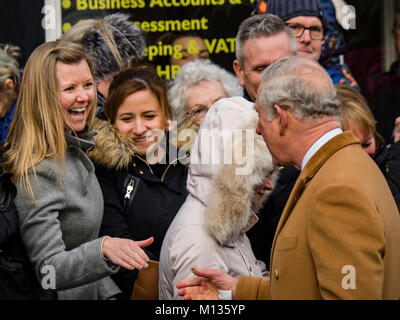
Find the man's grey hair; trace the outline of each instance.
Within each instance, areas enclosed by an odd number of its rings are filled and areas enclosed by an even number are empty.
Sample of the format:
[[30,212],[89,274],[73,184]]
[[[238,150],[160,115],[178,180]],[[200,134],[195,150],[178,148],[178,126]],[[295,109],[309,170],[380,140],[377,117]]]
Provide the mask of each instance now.
[[185,110],[187,98],[187,93],[188,89],[205,81],[219,81],[228,97],[237,96],[243,96],[243,89],[239,84],[237,78],[226,70],[215,64],[209,60],[196,59],[183,65],[174,79],[170,84],[170,87],[168,95],[168,99],[173,111],[173,118],[180,124],[186,119],[185,114]]
[[246,19],[240,24],[238,32],[236,38],[235,48],[236,54],[236,58],[242,66],[243,65],[244,57],[244,47],[246,42],[250,39],[261,37],[263,36],[266,37],[274,36],[283,32],[284,32],[288,35],[293,55],[297,55],[297,47],[296,38],[291,30],[285,23],[282,19],[275,15],[269,14],[258,15],[252,16]]
[[281,59],[267,67],[263,72],[260,92],[257,98],[257,102],[264,112],[268,121],[272,120],[276,115],[276,111],[273,107],[277,105],[285,108],[289,108],[296,118],[300,120],[310,120],[324,116],[335,116],[339,117],[339,109],[340,103],[336,96],[336,90],[332,81],[329,75],[319,63],[307,57],[301,56],[294,56]]

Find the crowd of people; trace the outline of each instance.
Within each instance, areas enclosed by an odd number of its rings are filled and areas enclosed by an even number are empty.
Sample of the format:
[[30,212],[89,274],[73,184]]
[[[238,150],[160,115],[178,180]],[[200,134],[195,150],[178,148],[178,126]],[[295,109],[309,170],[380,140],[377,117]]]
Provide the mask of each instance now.
[[[182,59],[171,58],[170,63],[180,66],[176,76],[169,81],[160,77],[153,66],[143,63],[146,41],[143,32],[129,21],[129,16],[119,13],[79,22],[57,40],[44,43],[34,50],[23,68],[18,67],[18,47],[7,45],[0,47],[0,113],[1,155],[0,194],[0,299],[54,300],[205,299],[400,299],[400,141],[400,116],[389,114],[393,135],[389,138],[377,130],[377,118],[385,114],[369,107],[370,96],[382,98],[385,92],[381,84],[399,76],[397,63],[393,65],[390,75],[382,74],[358,82],[340,57],[345,51],[342,30],[335,17],[335,3],[330,0],[267,0],[258,2],[257,11],[238,26],[232,70],[226,70],[212,61],[201,38],[195,34],[167,34],[158,40],[185,47],[191,41],[199,44],[198,52],[183,52]],[[393,36],[398,41],[398,13],[395,17]]]

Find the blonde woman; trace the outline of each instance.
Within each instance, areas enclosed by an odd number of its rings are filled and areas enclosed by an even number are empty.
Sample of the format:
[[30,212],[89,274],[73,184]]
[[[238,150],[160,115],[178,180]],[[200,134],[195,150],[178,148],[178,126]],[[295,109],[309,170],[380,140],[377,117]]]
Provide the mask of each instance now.
[[383,139],[376,130],[376,121],[364,97],[359,92],[348,85],[341,84],[337,85],[336,84],[337,96],[341,103],[340,111],[343,130],[351,130],[357,137],[360,141],[363,148],[370,156],[373,156],[377,150],[383,147],[384,143]]
[[92,69],[81,45],[71,42],[56,41],[43,44],[34,50],[26,65],[14,117],[4,148],[4,170],[13,174],[18,190],[18,194],[15,202],[18,212],[22,239],[39,280],[46,289],[55,289],[58,299],[109,299],[120,293],[119,289],[109,276],[117,272],[120,266],[130,269],[146,267],[148,257],[141,248],[152,243],[152,238],[139,242],[105,236],[98,238],[103,212],[103,200],[101,191],[95,175],[93,165],[87,156],[86,151],[94,146],[90,128],[94,119],[96,90]]
[[386,179],[399,210],[400,210],[400,143],[395,139],[393,144],[386,146],[383,138],[376,130],[376,121],[364,97],[356,90],[348,85],[342,84],[336,85],[338,99],[341,103],[340,109],[341,121],[343,130],[350,130],[355,134],[360,141],[362,147],[374,160],[381,170]]
[[129,21],[129,16],[121,13],[109,14],[103,18],[82,20],[76,24],[62,36],[62,40],[77,41],[82,43],[88,53],[93,64],[96,80],[98,84],[96,116],[104,120],[103,108],[113,76],[122,70],[140,61],[145,51],[146,42],[142,30]]

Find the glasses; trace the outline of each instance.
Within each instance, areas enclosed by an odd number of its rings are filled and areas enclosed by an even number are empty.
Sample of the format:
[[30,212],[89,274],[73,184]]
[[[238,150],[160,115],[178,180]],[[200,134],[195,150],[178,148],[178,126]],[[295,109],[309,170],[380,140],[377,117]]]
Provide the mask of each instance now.
[[200,105],[192,107],[191,111],[187,112],[186,111],[186,115],[190,117],[191,118],[197,119],[205,115],[209,109],[207,106]]
[[311,39],[316,40],[322,40],[324,37],[323,27],[317,26],[306,27],[302,25],[298,24],[287,24],[289,28],[293,31],[296,37],[298,38],[302,36],[305,30],[309,30]]

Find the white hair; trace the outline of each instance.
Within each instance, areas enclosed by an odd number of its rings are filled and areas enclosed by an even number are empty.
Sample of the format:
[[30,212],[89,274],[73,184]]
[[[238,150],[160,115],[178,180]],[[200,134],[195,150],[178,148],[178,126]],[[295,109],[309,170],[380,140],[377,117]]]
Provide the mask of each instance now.
[[237,78],[226,70],[208,60],[197,59],[183,65],[174,79],[170,84],[170,87],[168,95],[168,99],[173,111],[173,120],[177,121],[179,126],[185,119],[185,111],[188,89],[204,81],[219,81],[228,97],[237,96],[243,96],[243,89],[239,84]]
[[309,120],[324,116],[340,116],[339,108],[340,104],[336,97],[336,90],[329,75],[319,63],[307,57],[301,56],[294,56],[292,57],[282,58],[265,69],[262,75],[262,85],[257,100],[258,105],[262,108],[266,115],[268,121],[276,117],[276,112],[273,106],[278,105],[288,107],[296,117],[301,120]]

